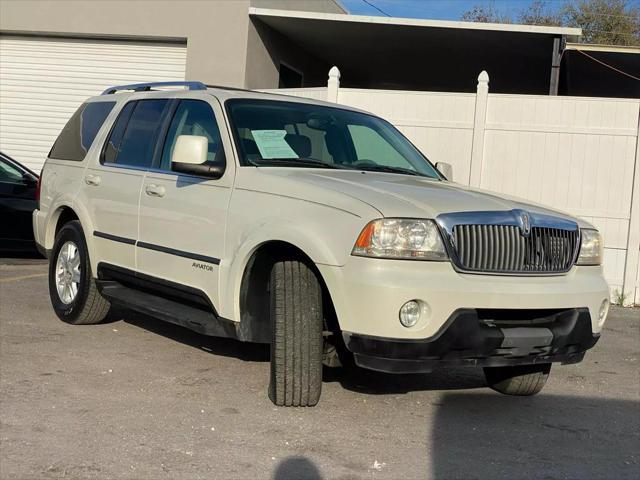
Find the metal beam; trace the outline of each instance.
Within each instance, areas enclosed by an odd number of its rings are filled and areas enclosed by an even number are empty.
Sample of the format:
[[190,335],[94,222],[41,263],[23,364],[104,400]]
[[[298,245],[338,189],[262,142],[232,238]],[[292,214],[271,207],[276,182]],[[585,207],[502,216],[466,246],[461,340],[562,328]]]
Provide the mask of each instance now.
[[550,80],[549,95],[554,96],[558,95],[558,89],[560,69],[561,60],[562,56],[561,47],[561,38],[559,37],[554,38],[553,46],[552,59]]

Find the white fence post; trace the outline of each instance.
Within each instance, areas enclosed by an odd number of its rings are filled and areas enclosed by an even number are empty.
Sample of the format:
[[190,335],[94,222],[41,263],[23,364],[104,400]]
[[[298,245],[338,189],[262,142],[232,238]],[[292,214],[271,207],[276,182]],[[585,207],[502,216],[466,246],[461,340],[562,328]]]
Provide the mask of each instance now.
[[329,102],[338,103],[339,92],[340,80],[341,75],[339,69],[334,65],[329,72],[327,87],[327,101]]
[[469,185],[474,186],[480,186],[484,149],[486,119],[489,85],[489,76],[486,71],[482,71],[478,77],[478,81],[475,108],[470,170],[469,177]]
[[640,252],[640,115],[639,113],[636,143],[636,149],[634,173],[632,192],[629,227],[623,284],[622,288],[624,296],[624,306],[632,306],[637,299],[635,298],[636,294],[638,273]]

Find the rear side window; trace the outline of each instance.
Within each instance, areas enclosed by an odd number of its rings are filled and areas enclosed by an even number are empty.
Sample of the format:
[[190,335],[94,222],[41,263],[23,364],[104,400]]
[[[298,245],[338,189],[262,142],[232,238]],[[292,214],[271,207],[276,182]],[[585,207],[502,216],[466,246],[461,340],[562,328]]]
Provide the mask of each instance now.
[[64,127],[54,144],[49,154],[50,158],[63,160],[82,161],[85,157],[102,125],[114,106],[116,102],[92,102],[81,105]]
[[103,162],[135,167],[144,168],[151,166],[155,147],[162,120],[169,103],[168,99],[154,99],[152,100],[142,100],[128,103],[121,112],[112,130],[106,145],[103,156]]

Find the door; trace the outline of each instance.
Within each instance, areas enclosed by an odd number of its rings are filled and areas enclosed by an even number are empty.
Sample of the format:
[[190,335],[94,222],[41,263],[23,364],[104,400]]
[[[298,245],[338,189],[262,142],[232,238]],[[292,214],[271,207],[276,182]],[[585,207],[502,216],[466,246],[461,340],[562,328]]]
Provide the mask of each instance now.
[[138,213],[140,193],[145,172],[151,166],[162,121],[169,105],[169,99],[147,99],[128,102],[122,109],[103,147],[99,163],[87,167],[81,194],[85,196],[83,201],[89,208],[94,224],[94,231],[84,233],[93,236],[95,260],[131,270],[136,270],[135,245],[138,235]]
[[32,225],[32,213],[36,206],[35,195],[37,180],[35,176],[21,170],[12,163],[0,156],[0,251],[23,251],[35,249]]
[[[226,217],[233,179],[233,162],[225,160],[225,151],[230,152],[230,141],[225,129],[223,136],[218,125],[224,125],[222,111],[214,98],[208,95],[200,99],[181,99],[175,108],[168,127],[163,148],[157,159],[157,164],[146,175],[140,200],[139,240],[137,247],[137,262],[139,272],[171,283],[172,288],[190,300],[199,296],[205,299],[215,307],[218,303],[218,284],[219,264],[224,255],[224,238]],[[208,145],[207,162],[226,163],[226,170],[222,177],[217,179],[173,172],[171,168],[171,155],[176,141],[179,135],[196,135],[206,137]]]

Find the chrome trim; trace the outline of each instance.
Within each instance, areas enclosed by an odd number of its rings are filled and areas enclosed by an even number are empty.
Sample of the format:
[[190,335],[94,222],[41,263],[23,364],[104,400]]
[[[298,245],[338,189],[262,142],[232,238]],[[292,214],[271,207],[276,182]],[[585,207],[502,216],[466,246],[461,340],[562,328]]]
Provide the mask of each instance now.
[[113,162],[104,162],[93,168],[97,168],[104,167],[122,170],[128,170],[128,171],[144,173],[150,169],[147,167],[143,167],[125,164],[120,164]]
[[[438,215],[435,220],[439,228],[448,254],[455,270],[461,273],[485,275],[514,276],[556,276],[565,274],[571,270],[575,264],[579,255],[581,240],[581,231],[576,221],[565,218],[518,209],[503,211],[481,211],[455,212]],[[511,226],[518,227],[523,233],[523,213],[528,214],[530,230],[536,227],[543,228],[551,228],[570,231],[576,233],[576,243],[574,250],[574,256],[568,269],[550,272],[537,272],[507,271],[503,272],[470,270],[464,268],[458,254],[454,239],[454,228],[459,225],[488,225]]]

